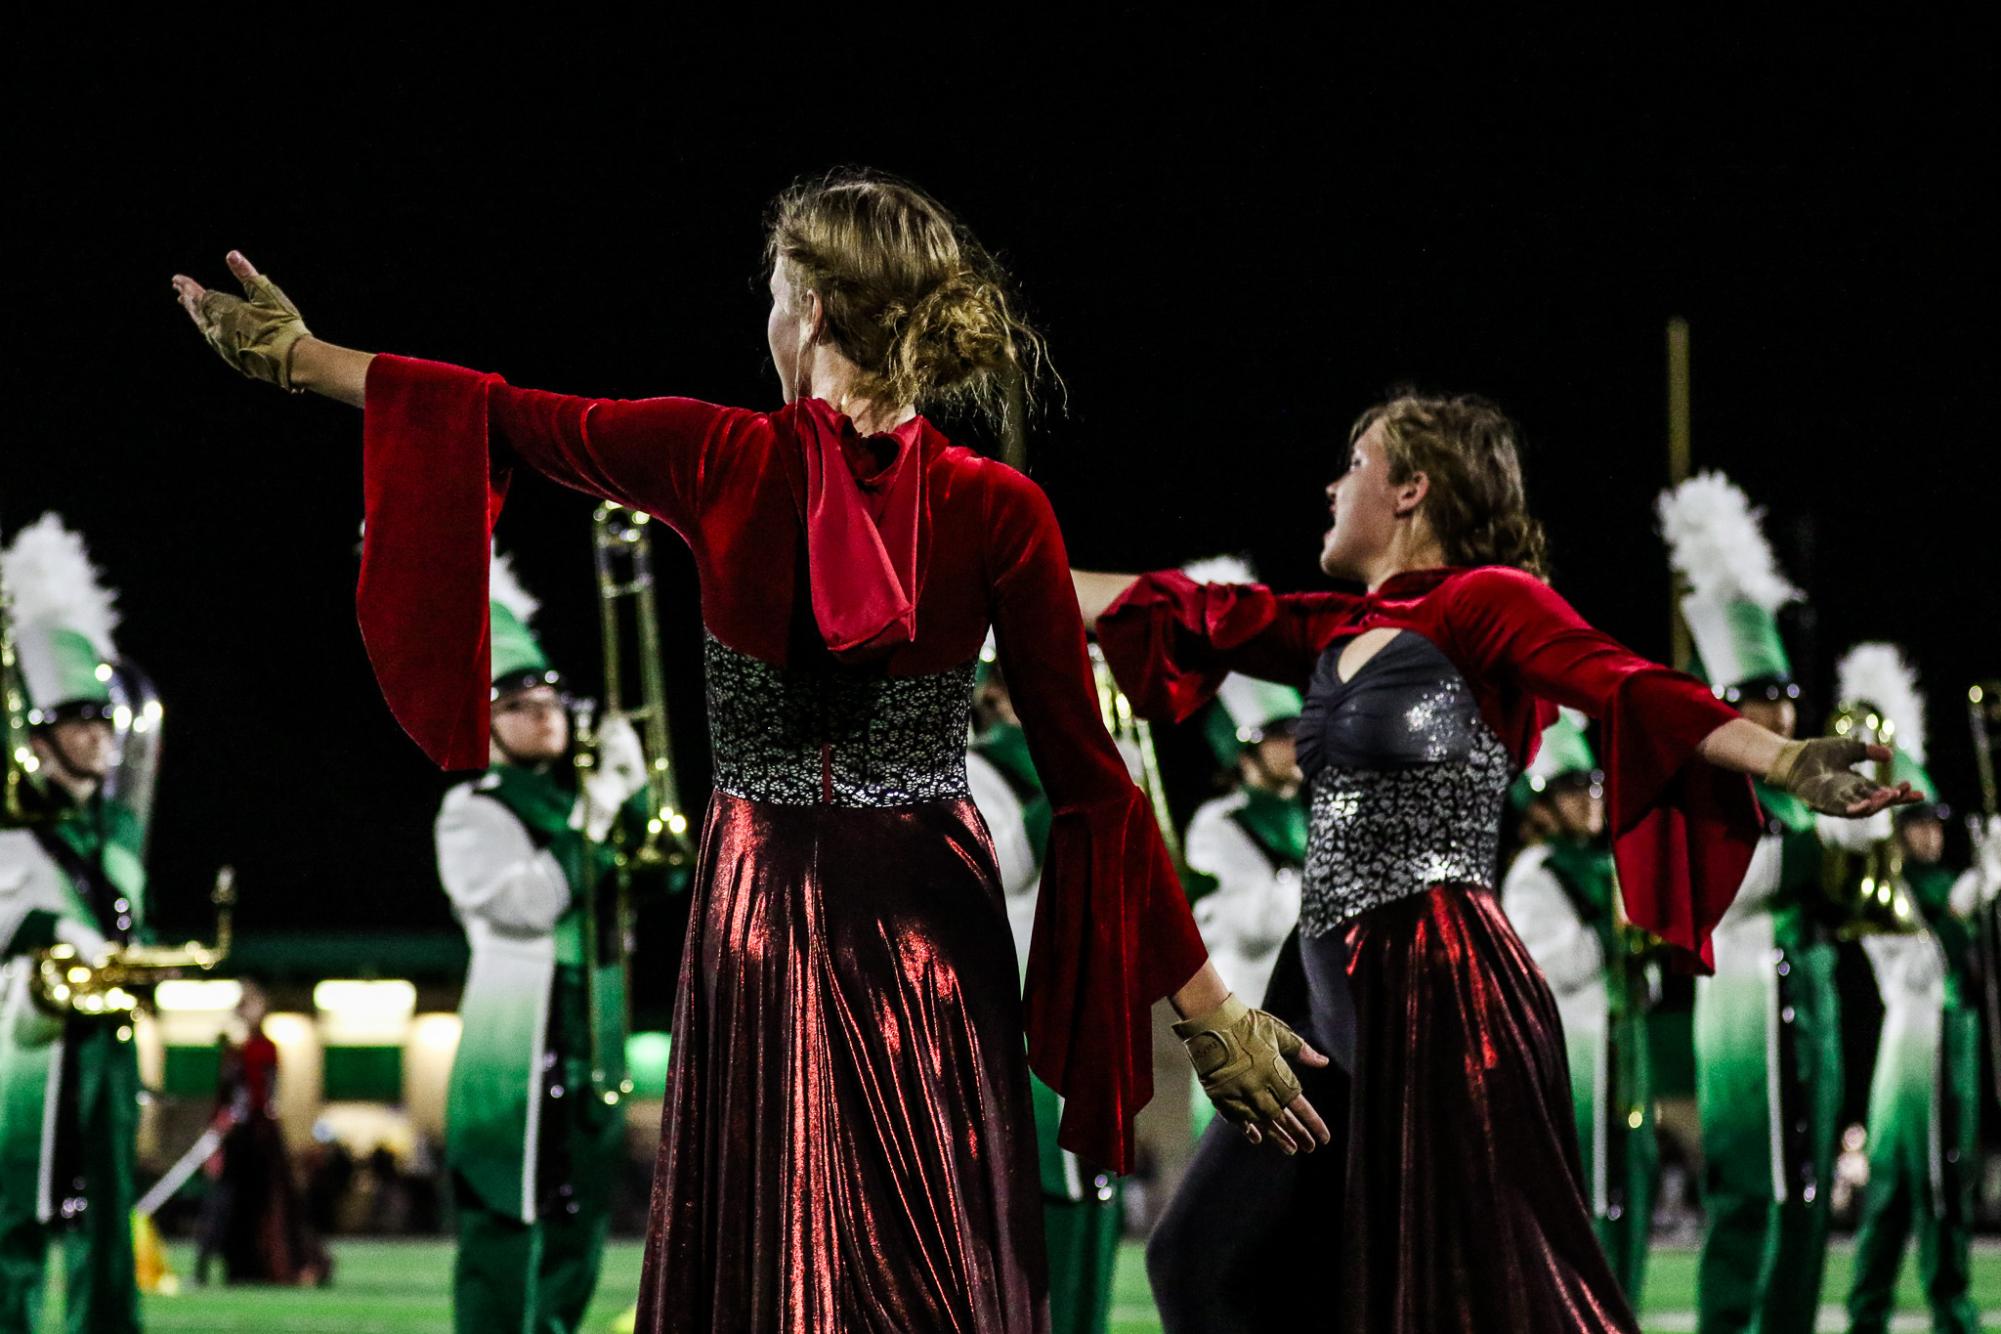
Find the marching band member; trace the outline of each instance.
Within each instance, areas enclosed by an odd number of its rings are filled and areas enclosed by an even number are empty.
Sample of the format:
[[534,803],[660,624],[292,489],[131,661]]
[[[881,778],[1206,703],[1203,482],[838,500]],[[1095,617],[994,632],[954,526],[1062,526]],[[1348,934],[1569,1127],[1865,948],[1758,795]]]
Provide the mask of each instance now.
[[[492,723],[488,771],[446,793],[435,827],[439,876],[472,949],[461,1007],[462,1035],[450,1076],[445,1147],[459,1227],[454,1279],[454,1327],[465,1334],[502,1330],[576,1331],[594,1291],[609,1225],[614,1181],[623,1163],[625,1117],[618,1086],[626,1040],[621,931],[606,920],[587,921],[588,878],[606,879],[611,821],[646,782],[639,742],[630,725],[611,718],[600,728],[600,761],[578,790],[571,761],[571,721],[561,679],[529,626],[536,605],[498,555],[490,571]],[[605,946],[594,975],[587,974],[587,933],[595,928]],[[593,1083],[593,1050],[609,1063],[611,1083]]]
[[1597,766],[1580,715],[1566,709],[1546,730],[1535,758],[1509,792],[1531,835],[1502,880],[1502,907],[1552,989],[1563,1026],[1585,1186],[1598,1238],[1630,1302],[1638,1308],[1648,1248],[1658,1156],[1645,1019],[1654,997],[1651,970],[1630,948],[1635,934],[1620,920],[1616,871],[1605,833],[1604,774]]
[[1900,878],[1921,921],[1917,932],[1865,935],[1863,940],[1885,1007],[1867,1113],[1869,1174],[1856,1235],[1853,1279],[1848,1298],[1851,1334],[1880,1334],[1887,1329],[1906,1242],[1915,1231],[1920,1279],[1938,1334],[1975,1334],[1979,1313],[1969,1293],[1973,1202],[1979,1111],[1979,1001],[1974,993],[1972,915],[1985,888],[1978,870],[1958,879],[1943,865],[1945,811],[1927,771],[1924,709],[1914,672],[1894,645],[1858,644],[1838,664],[1839,699],[1865,707],[1888,722],[1895,744],[1894,778],[1911,781],[1927,801],[1865,822],[1867,834],[1893,839],[1901,857]]
[[[1122,1197],[1117,1177],[1086,1164],[1056,1141],[1063,1100],[1031,1071],[1030,1080],[1040,1173],[1046,1251],[1049,1264],[1050,1334],[1102,1334],[1109,1320],[1113,1276],[1122,1225]],[[972,796],[992,837],[1017,958],[1024,978],[1052,812],[990,641],[982,653],[975,685],[975,736],[967,754],[967,774]]]
[[6,952],[0,1010],[0,1329],[38,1329],[47,1249],[59,1239],[66,1269],[66,1328],[73,1334],[129,1334],[140,1329],[132,1223],[140,1083],[130,1015],[54,1018],[38,1008],[29,988],[37,952],[61,941],[86,959],[144,936],[146,895],[141,824],[130,808],[103,792],[118,757],[112,688],[116,619],[112,593],[102,585],[79,537],[47,514],[19,533],[4,555],[4,582],[11,596],[19,664],[30,707],[31,743],[49,819],[31,828],[0,830],[0,947]]
[[[1843,1081],[1835,941],[1820,918],[1822,853],[1813,810],[1795,796],[1762,779],[1756,785],[1765,828],[1737,894],[1713,934],[1715,975],[1697,979],[1694,1036],[1707,1229],[1699,1267],[1698,1315],[1701,1334],[1811,1332],[1818,1311]],[[1679,604],[1706,677],[1720,698],[1752,721],[1790,739],[1797,727],[1798,693],[1775,613],[1799,594],[1780,574],[1755,512],[1741,490],[1719,474],[1707,472],[1660,496],[1658,509],[1673,566],[1689,590]]]

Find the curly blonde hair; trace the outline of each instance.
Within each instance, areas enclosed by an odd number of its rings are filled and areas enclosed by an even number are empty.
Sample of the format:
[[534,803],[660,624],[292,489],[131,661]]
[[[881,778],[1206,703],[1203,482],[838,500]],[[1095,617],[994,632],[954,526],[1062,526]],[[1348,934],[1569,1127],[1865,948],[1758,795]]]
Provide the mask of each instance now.
[[856,386],[863,395],[890,403],[916,403],[929,408],[965,403],[994,420],[1005,420],[1010,386],[1018,383],[1027,404],[1046,370],[1045,342],[1018,312],[1019,301],[1003,268],[950,212],[917,186],[867,169],[846,169],[796,183],[775,199],[768,215],[765,255],[768,266],[786,265],[795,283],[820,295],[828,338],[862,372]]
[[1430,482],[1422,510],[1450,565],[1511,565],[1547,579],[1548,545],[1543,527],[1528,511],[1519,454],[1520,430],[1496,404],[1474,395],[1427,395],[1404,391],[1362,412],[1350,430],[1350,445],[1378,421],[1382,424],[1390,481],[1400,484],[1421,471]]

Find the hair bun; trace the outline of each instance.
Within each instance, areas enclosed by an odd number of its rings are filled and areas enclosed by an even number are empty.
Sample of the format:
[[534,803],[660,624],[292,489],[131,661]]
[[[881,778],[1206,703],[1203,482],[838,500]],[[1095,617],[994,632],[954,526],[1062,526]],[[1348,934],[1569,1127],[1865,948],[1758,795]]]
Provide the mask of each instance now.
[[1016,312],[1005,271],[949,213],[916,186],[873,173],[848,171],[797,184],[774,202],[767,238],[767,259],[793,266],[800,281],[820,296],[831,341],[862,372],[855,387],[867,397],[898,405],[966,400],[994,417],[1005,412],[1005,385],[1018,377],[1029,393],[1044,367],[1043,340]]

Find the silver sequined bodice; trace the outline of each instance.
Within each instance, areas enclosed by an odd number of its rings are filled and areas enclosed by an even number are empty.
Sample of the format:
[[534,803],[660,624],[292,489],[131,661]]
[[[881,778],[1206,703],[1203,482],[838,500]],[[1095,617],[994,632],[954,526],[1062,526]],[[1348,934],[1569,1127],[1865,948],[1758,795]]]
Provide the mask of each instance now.
[[834,666],[780,667],[732,650],[711,636],[705,640],[706,689],[715,787],[730,794],[775,804],[887,807],[969,797],[965,751],[975,664],[923,676],[893,677]]
[[1433,644],[1408,630],[1391,641],[1344,683],[1335,667],[1345,639],[1330,646],[1321,657],[1299,725],[1300,758],[1309,786],[1309,835],[1300,924],[1306,936],[1325,935],[1365,910],[1447,883],[1494,884],[1497,869],[1500,823],[1513,765],[1505,748],[1481,717],[1463,677]]

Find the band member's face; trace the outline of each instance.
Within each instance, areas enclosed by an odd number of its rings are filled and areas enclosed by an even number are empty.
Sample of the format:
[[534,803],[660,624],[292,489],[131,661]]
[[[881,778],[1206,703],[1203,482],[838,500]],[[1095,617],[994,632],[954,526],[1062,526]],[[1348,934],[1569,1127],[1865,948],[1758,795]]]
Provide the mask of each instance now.
[[1364,578],[1374,558],[1388,548],[1396,528],[1399,487],[1389,481],[1389,464],[1383,441],[1381,421],[1372,424],[1349,448],[1345,472],[1326,487],[1332,521],[1324,536],[1320,562],[1323,571],[1337,577]]
[[57,721],[33,741],[45,765],[59,759],[61,769],[72,775],[101,782],[108,774],[117,754],[116,739],[111,722],[101,719]]
[[1794,737],[1797,723],[1797,709],[1790,697],[1773,700],[1757,698],[1744,700],[1738,705],[1740,713],[1747,719],[1789,739]]
[[1557,820],[1566,833],[1581,839],[1595,839],[1603,832],[1605,825],[1604,803],[1602,796],[1593,794],[1591,788],[1583,786],[1559,788],[1547,795]]
[[1939,820],[1921,817],[1911,817],[1904,820],[1899,827],[1899,837],[1908,856],[1915,861],[1932,866],[1942,860],[1944,852],[1944,826]]
[[563,756],[569,746],[569,721],[561,696],[552,686],[540,685],[507,694],[492,705],[492,725],[495,739],[507,754],[522,762],[537,763],[555,760]]
[[976,714],[982,728],[998,724],[1019,726],[1019,719],[1005,686],[996,677],[984,683],[976,693],[974,702]]
[[1273,734],[1262,738],[1245,756],[1245,776],[1256,785],[1284,793],[1295,791],[1304,779],[1298,764],[1295,739],[1291,735]]

